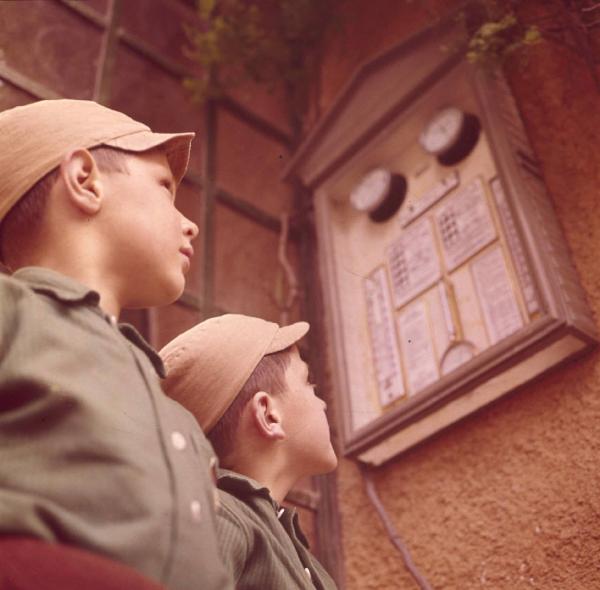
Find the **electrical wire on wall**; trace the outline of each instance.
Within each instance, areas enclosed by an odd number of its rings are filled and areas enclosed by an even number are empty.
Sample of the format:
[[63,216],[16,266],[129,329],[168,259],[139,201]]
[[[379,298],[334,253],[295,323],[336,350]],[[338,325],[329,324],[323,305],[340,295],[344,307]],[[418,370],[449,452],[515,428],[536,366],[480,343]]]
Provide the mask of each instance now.
[[420,572],[414,563],[407,547],[385,509],[375,487],[369,468],[362,464],[359,465],[365,484],[366,492],[369,499],[377,512],[389,538],[392,543],[401,554],[405,566],[421,590],[433,590],[429,583]]
[[284,326],[288,324],[290,315],[294,305],[300,294],[297,277],[287,255],[287,249],[289,233],[289,214],[283,212],[280,217],[281,228],[278,247],[278,262],[283,271],[283,280],[285,280],[287,288],[287,293],[285,293],[285,287],[282,283],[277,291],[282,291],[275,294],[274,300],[280,312],[280,325]]

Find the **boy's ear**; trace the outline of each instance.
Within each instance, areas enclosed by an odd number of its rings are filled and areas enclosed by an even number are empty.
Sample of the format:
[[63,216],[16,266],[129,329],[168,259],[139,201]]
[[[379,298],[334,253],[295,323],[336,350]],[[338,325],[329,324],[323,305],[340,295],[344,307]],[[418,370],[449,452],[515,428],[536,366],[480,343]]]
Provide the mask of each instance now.
[[97,165],[92,155],[87,149],[79,148],[67,153],[60,164],[60,174],[67,190],[70,202],[75,207],[83,214],[88,217],[94,216],[100,211],[104,194],[102,183]]
[[271,395],[263,391],[259,391],[253,397],[250,402],[253,423],[262,437],[275,441],[286,439],[286,434],[282,425],[280,413],[275,406],[274,401]]

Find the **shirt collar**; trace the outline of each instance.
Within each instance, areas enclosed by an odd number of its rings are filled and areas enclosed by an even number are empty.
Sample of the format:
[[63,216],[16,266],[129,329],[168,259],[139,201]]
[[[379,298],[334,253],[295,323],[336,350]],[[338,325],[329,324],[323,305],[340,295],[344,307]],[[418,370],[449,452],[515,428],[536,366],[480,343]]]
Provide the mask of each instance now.
[[99,305],[100,295],[95,291],[73,279],[50,269],[39,267],[25,267],[16,271],[12,276],[29,285],[34,291],[49,295],[60,301],[67,303],[86,303],[95,306]]

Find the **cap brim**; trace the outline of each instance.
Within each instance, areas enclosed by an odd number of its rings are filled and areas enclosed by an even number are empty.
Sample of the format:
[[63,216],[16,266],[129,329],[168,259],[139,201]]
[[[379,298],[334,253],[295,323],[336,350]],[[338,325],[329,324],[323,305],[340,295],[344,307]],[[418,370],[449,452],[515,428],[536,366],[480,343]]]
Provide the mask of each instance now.
[[265,354],[269,354],[281,351],[298,342],[301,338],[305,336],[311,326],[307,322],[301,321],[288,326],[280,327],[274,337],[265,353]]
[[191,142],[195,136],[194,132],[169,134],[165,133],[154,133],[150,131],[141,131],[104,141],[103,144],[119,149],[140,153],[161,146],[165,146],[166,155],[174,177],[178,185],[186,172],[190,156]]

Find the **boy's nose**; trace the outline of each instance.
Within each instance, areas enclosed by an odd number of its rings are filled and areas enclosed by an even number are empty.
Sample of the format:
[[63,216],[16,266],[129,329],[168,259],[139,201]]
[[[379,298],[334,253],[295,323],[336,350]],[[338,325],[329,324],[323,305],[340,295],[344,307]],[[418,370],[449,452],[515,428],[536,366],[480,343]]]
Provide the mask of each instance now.
[[184,234],[191,240],[195,239],[198,236],[199,230],[198,226],[193,222],[187,218],[183,216],[183,228]]

